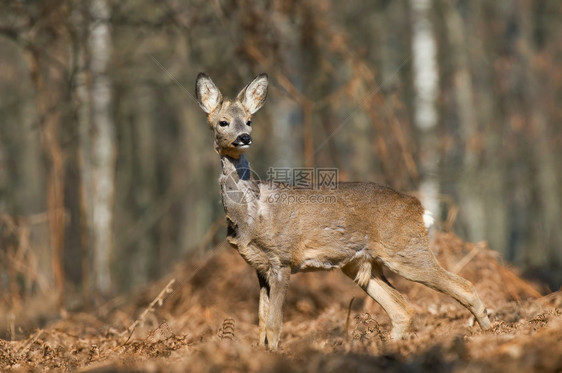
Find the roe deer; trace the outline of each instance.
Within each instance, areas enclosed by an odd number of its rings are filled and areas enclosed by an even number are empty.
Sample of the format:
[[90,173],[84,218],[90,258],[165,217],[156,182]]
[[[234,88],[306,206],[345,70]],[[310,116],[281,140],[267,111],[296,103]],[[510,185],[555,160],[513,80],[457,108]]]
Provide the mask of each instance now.
[[[385,280],[382,270],[383,266],[411,281],[418,282],[453,297],[473,314],[482,329],[488,329],[490,324],[485,307],[470,282],[443,269],[438,263],[429,247],[428,230],[434,220],[416,198],[398,192],[388,187],[369,182],[339,183],[335,190],[319,190],[299,189],[280,183],[263,183],[253,176],[243,152],[251,145],[251,116],[262,107],[267,97],[268,78],[266,74],[259,75],[241,91],[234,100],[225,99],[211,79],[205,73],[199,73],[196,83],[196,95],[199,105],[208,115],[208,122],[214,134],[215,149],[220,156],[223,171],[219,179],[227,224],[227,240],[257,272],[260,286],[259,309],[259,344],[277,350],[282,326],[282,309],[291,273],[339,268],[352,279],[388,313],[392,323],[391,338],[399,339],[407,332],[413,311],[403,296]],[[333,203],[305,203],[315,193],[319,193]],[[290,197],[282,200],[270,197],[280,194]]]

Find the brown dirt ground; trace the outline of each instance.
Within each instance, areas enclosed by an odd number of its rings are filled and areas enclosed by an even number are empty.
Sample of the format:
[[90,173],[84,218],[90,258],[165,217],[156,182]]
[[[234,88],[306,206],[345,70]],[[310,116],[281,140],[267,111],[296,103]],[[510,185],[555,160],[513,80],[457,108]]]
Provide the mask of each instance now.
[[[407,296],[417,310],[412,333],[407,340],[395,341],[389,339],[390,321],[384,311],[339,271],[293,275],[284,314],[285,323],[279,352],[270,352],[257,346],[257,310],[258,286],[255,274],[236,252],[225,245],[218,246],[204,258],[180,263],[170,276],[134,294],[116,298],[91,313],[72,313],[33,332],[25,339],[10,341],[0,339],[0,371],[161,372],[208,371],[247,372],[317,372],[364,371],[407,372],[411,371],[502,372],[562,372],[562,291],[547,293],[537,285],[526,282],[502,265],[497,255],[483,243],[469,244],[450,234],[438,233],[435,238],[435,251],[443,266],[472,281],[491,313],[492,329],[485,332],[480,330],[469,313],[452,299],[417,284],[389,275],[390,281]],[[158,296],[171,279],[175,279],[168,292]],[[126,330],[138,320],[132,334]],[[159,299],[153,307],[148,306],[154,299]]]

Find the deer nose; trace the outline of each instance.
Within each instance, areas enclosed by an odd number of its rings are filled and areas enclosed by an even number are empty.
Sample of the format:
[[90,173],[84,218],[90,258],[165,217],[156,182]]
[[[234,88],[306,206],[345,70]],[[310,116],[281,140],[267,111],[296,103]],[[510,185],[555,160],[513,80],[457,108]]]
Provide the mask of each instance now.
[[248,145],[251,144],[252,140],[250,135],[246,133],[244,133],[238,137],[238,141],[244,145]]

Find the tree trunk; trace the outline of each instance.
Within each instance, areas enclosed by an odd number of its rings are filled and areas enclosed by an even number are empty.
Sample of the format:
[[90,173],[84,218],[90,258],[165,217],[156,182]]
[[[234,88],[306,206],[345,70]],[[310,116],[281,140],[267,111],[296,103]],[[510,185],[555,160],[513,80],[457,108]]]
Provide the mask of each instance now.
[[52,75],[48,81],[44,78],[40,59],[36,50],[26,48],[25,55],[29,67],[32,80],[36,90],[37,110],[40,126],[42,130],[43,144],[49,163],[47,182],[47,201],[51,256],[51,264],[53,272],[58,306],[62,309],[64,308],[64,294],[65,276],[63,264],[65,229],[64,183],[64,167],[63,156],[59,141],[58,131],[60,118],[57,107],[60,97],[57,85],[47,87],[48,82],[56,82],[61,79],[56,70],[49,67],[45,70]]
[[438,218],[440,217],[440,209],[438,199],[440,186],[437,173],[438,169],[439,157],[436,133],[438,121],[436,106],[438,95],[438,83],[439,79],[436,55],[436,43],[430,18],[431,0],[410,0],[411,14],[413,27],[412,44],[412,52],[414,83],[414,123],[419,133],[419,149],[420,191],[422,204]]
[[[153,129],[154,97],[152,90],[146,83],[139,83],[133,93],[134,102],[138,105],[134,119],[135,152],[134,153],[135,161],[136,187],[132,189],[136,212],[135,216],[141,216],[149,211],[150,203],[157,199],[156,190],[157,177],[156,172],[157,168],[156,164],[157,156],[155,152],[155,145],[153,141],[157,135]],[[151,272],[157,272],[158,267],[158,260],[153,232],[156,231],[152,226],[139,232],[142,238],[133,244],[135,255],[130,264],[131,271],[130,286],[134,287],[146,283]]]
[[80,238],[82,253],[82,287],[84,300],[90,303],[92,286],[91,271],[91,262],[93,257],[91,249],[91,239],[93,232],[92,222],[93,218],[92,211],[92,170],[91,147],[91,109],[89,73],[87,46],[89,17],[85,16],[87,11],[82,3],[77,1],[71,17],[73,29],[73,48],[75,69],[74,80],[74,104],[76,112],[78,132],[78,164],[80,175],[80,217],[81,229]]
[[466,34],[467,42],[470,53],[471,69],[474,85],[473,97],[474,103],[475,118],[480,136],[481,145],[486,155],[481,163],[477,178],[482,181],[479,186],[472,186],[476,189],[480,189],[480,197],[485,210],[485,230],[484,235],[491,248],[500,252],[506,258],[509,235],[508,214],[508,207],[506,193],[506,158],[503,152],[502,126],[497,124],[505,121],[500,118],[500,108],[497,91],[494,86],[494,71],[486,51],[497,49],[497,41],[485,35],[494,34],[490,29],[480,26],[486,23],[485,7],[490,5],[477,1],[470,1],[469,6],[469,16],[465,30],[476,30]]
[[14,191],[17,201],[17,213],[26,216],[43,212],[45,207],[43,194],[43,186],[45,181],[44,174],[42,167],[40,140],[39,134],[36,128],[37,112],[35,107],[33,101],[27,98],[22,101],[19,118],[18,135],[21,142],[19,147],[18,158],[19,178],[18,183],[20,187]]
[[315,85],[315,71],[318,71],[320,64],[318,46],[315,39],[317,36],[317,24],[315,18],[319,10],[314,8],[308,3],[301,3],[302,20],[300,40],[301,53],[300,54],[302,67],[304,75],[302,81],[305,86],[300,89],[304,94],[299,103],[303,114],[303,141],[304,145],[303,149],[304,167],[311,168],[315,166],[314,126],[313,115],[313,104],[308,98]]
[[461,135],[462,151],[462,170],[458,183],[460,207],[460,214],[468,229],[468,240],[473,241],[479,241],[485,239],[486,221],[486,213],[482,198],[482,187],[480,183],[482,179],[479,175],[479,146],[480,142],[478,138],[479,134],[474,108],[472,84],[467,55],[467,43],[464,22],[457,7],[451,1],[442,1],[444,11],[448,42],[450,47],[449,54],[452,62],[453,78],[453,86],[457,119]]
[[522,2],[518,13],[521,30],[520,37],[518,41],[518,50],[521,61],[524,86],[523,93],[527,119],[531,127],[531,133],[534,135],[532,145],[534,152],[532,161],[537,172],[537,177],[536,181],[538,185],[540,209],[540,220],[536,230],[537,235],[536,250],[526,250],[525,255],[525,263],[536,267],[560,264],[562,258],[559,247],[562,243],[562,234],[560,228],[560,210],[562,205],[560,195],[561,190],[557,176],[560,170],[560,166],[556,166],[554,155],[549,144],[549,130],[540,98],[537,75],[534,57],[538,55],[532,38],[533,30],[531,17],[533,11],[531,2],[527,0]]
[[103,296],[108,296],[112,288],[112,283],[110,273],[110,256],[113,246],[113,211],[115,184],[115,163],[116,159],[115,132],[111,109],[112,91],[111,81],[108,72],[112,46],[111,41],[111,32],[109,23],[110,15],[110,9],[106,0],[92,0],[89,8],[91,20],[88,44],[90,54],[91,90],[91,151],[91,199],[89,204],[92,210],[91,233],[91,240],[93,255],[93,284],[97,292]]

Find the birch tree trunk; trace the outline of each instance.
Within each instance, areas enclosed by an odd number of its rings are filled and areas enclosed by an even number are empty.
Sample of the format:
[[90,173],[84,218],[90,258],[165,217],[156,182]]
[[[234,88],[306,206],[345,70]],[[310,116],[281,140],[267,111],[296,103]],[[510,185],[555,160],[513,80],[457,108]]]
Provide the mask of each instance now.
[[438,121],[438,114],[436,108],[439,78],[436,51],[436,43],[430,18],[431,0],[410,0],[411,14],[413,27],[412,32],[412,52],[414,88],[414,123],[419,133],[419,149],[420,191],[420,198],[425,208],[432,212],[435,217],[440,218],[440,209],[438,199],[440,187],[437,173],[439,158],[436,133]]
[[115,133],[111,107],[112,93],[111,81],[108,72],[112,46],[109,20],[110,16],[110,9],[106,0],[92,0],[89,9],[91,19],[88,43],[90,55],[91,89],[91,116],[92,122],[90,143],[91,149],[91,198],[88,204],[91,208],[91,242],[93,254],[93,284],[96,291],[103,296],[109,294],[112,288],[112,283],[110,273],[110,255],[113,247],[113,212],[115,184],[115,162],[116,158]]

